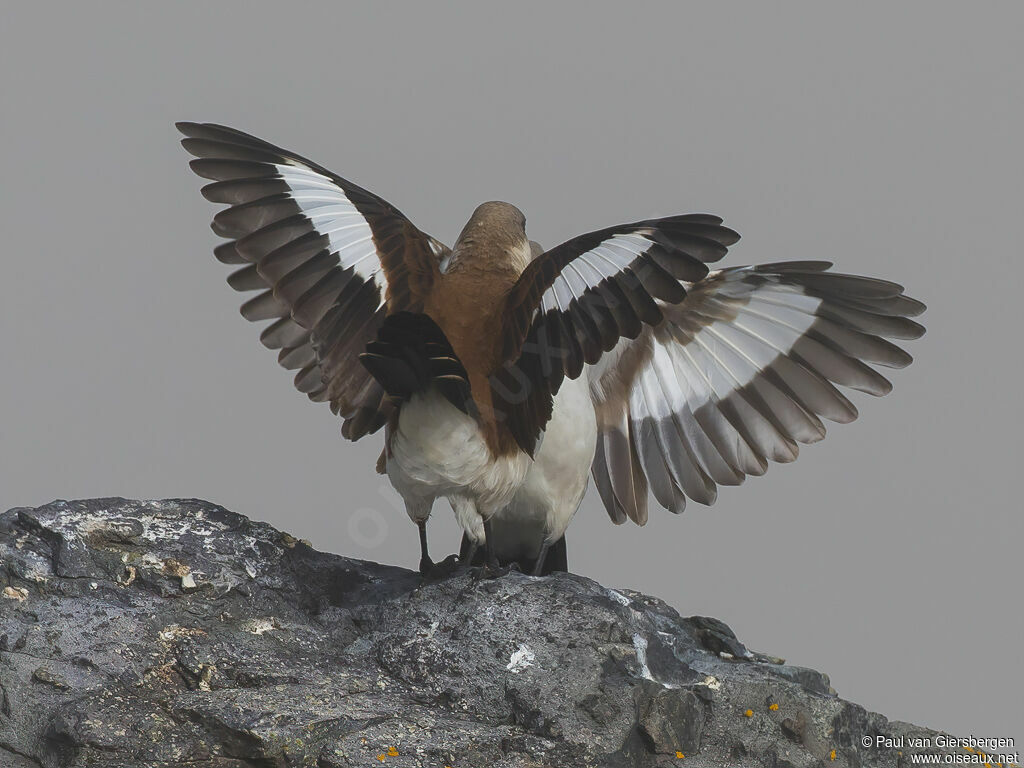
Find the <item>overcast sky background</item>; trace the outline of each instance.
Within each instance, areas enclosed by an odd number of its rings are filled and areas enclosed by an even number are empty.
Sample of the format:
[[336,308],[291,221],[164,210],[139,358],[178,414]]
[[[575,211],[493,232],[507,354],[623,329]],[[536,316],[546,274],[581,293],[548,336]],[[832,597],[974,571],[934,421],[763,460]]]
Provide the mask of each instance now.
[[[728,622],[749,647],[827,672],[839,694],[887,716],[967,736],[1024,738],[1021,585],[1021,325],[1024,98],[1019,3],[702,4],[577,6],[516,3],[498,5],[300,4],[6,4],[0,29],[3,364],[0,386],[0,506],[37,505],[56,498],[199,496],[285,529],[327,551],[415,567],[418,539],[395,494],[373,471],[381,437],[348,444],[327,407],[306,401],[238,313],[239,297],[223,282],[229,270],[212,259],[211,205],[201,197],[171,123],[180,120],[223,122],[302,153],[387,198],[426,231],[451,244],[477,202],[502,198],[523,208],[531,237],[549,246],[586,231],[639,218],[696,211],[717,213],[744,235],[727,264],[829,258],[845,271],[897,280],[928,305],[926,337],[907,345],[917,362],[893,375],[896,391],[881,400],[853,393],[862,418],[805,450],[798,461],[723,491],[713,509],[691,504],[681,519],[655,509],[646,528],[611,525],[592,487],[567,535],[571,568],[610,586],[635,588],[662,597],[685,615],[710,614]],[[458,536],[448,505],[437,505],[430,534],[437,555],[455,550]]]

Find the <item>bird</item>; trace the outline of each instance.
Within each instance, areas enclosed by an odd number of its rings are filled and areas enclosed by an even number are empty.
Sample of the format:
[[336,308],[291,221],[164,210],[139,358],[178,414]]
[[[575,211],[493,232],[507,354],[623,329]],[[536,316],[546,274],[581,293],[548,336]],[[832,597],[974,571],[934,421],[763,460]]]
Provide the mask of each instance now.
[[[420,230],[390,203],[306,158],[240,131],[212,123],[177,122],[206,199],[227,206],[213,217],[212,229],[226,241],[213,250],[218,261],[238,267],[226,279],[236,291],[256,293],[240,309],[250,322],[270,321],[259,338],[295,376],[295,387],[342,418],[342,436],[354,441],[384,429],[384,445],[378,465],[405,502],[406,513],[419,529],[421,571],[425,576],[477,561],[494,571],[512,565],[538,575],[567,569],[564,535],[592,479],[612,522],[646,524],[650,499],[676,515],[691,501],[711,506],[719,489],[765,473],[770,462],[792,463],[801,446],[825,437],[824,421],[851,422],[859,412],[838,386],[882,396],[893,386],[874,366],[904,368],[913,358],[893,341],[918,339],[926,329],[914,319],[926,309],[895,282],[833,271],[831,261],[798,260],[711,269],[740,238],[718,215],[693,213],[641,220],[589,232],[546,250],[526,236],[526,216],[512,204],[492,200],[477,206],[451,248]],[[435,564],[428,552],[426,526],[436,500],[447,499],[464,534],[460,554]]]

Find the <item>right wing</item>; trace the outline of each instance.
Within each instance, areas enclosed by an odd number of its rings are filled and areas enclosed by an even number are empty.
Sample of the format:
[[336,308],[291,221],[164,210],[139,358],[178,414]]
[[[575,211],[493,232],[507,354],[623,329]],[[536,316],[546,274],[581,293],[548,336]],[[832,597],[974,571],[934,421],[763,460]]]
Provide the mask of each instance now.
[[389,203],[308,160],[242,132],[215,124],[178,123],[184,148],[198,158],[189,164],[197,175],[215,181],[201,190],[210,201],[231,205],[214,216],[213,230],[229,240],[213,251],[220,262],[245,266],[228,276],[228,283],[238,291],[260,291],[240,309],[250,321],[274,320],[259,337],[265,346],[279,351],[279,364],[297,372],[295,386],[315,401],[329,401],[333,411],[344,418],[343,435],[353,440],[381,428],[393,406],[358,358],[387,315],[395,311],[421,312],[424,297],[439,274],[438,263],[449,249],[422,232]]
[[503,364],[491,377],[491,397],[496,418],[503,422],[522,450],[532,455],[540,434],[551,415],[553,397],[564,378],[577,379],[586,364],[594,364],[623,337],[636,338],[644,326],[661,323],[664,307],[679,303],[686,297],[686,285],[699,281],[709,273],[706,263],[719,260],[740,235],[723,226],[720,218],[704,214],[688,214],[615,226],[576,237],[538,256],[527,266],[509,294],[503,316]]
[[682,304],[663,307],[664,322],[646,327],[636,340],[624,340],[587,372],[597,413],[599,436],[591,473],[611,519],[646,523],[648,488],[662,506],[678,514],[689,498],[708,505],[714,502],[718,485],[738,485],[748,475],[763,475],[770,461],[795,461],[799,443],[814,443],[826,435],[821,418],[845,423],[857,418],[857,410],[833,383],[881,396],[891,391],[891,384],[866,362],[899,369],[911,363],[911,356],[884,338],[912,339],[924,334],[924,327],[908,318],[924,312],[924,305],[904,295],[902,287],[892,282],[829,272],[828,262],[792,262],[722,269],[691,286]]

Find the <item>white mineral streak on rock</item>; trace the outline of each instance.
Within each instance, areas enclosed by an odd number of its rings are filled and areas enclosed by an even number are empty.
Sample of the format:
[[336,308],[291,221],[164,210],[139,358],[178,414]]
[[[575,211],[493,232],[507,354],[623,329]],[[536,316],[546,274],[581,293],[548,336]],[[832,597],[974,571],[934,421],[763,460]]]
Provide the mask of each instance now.
[[651,672],[647,662],[647,654],[648,640],[638,633],[633,635],[633,643],[636,655],[637,661],[641,669],[641,675],[644,679],[657,682]]
[[514,674],[517,674],[526,668],[533,665],[535,658],[534,652],[525,644],[520,644],[519,648],[511,654],[509,662],[506,669]]
[[611,589],[607,589],[607,594],[614,600],[624,606],[628,607],[631,603],[630,599],[625,596],[619,592],[615,590]]

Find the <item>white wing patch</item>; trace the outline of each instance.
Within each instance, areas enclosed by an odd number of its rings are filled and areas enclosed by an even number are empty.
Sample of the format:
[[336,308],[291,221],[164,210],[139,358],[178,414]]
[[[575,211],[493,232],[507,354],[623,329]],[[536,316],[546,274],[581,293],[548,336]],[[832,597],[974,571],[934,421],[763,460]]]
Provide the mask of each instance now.
[[297,165],[277,164],[275,168],[290,189],[289,196],[318,233],[327,236],[330,250],[338,255],[341,269],[352,268],[363,280],[375,282],[380,290],[382,304],[386,293],[387,285],[377,253],[371,228],[357,208],[350,201],[343,190],[329,178],[311,169]]
[[542,296],[542,305],[549,307],[556,307],[564,311],[574,299],[578,300],[589,290],[594,288],[602,282],[623,272],[638,257],[643,255],[654,242],[644,236],[646,229],[631,233],[613,235],[579,256],[557,276],[551,286]]

